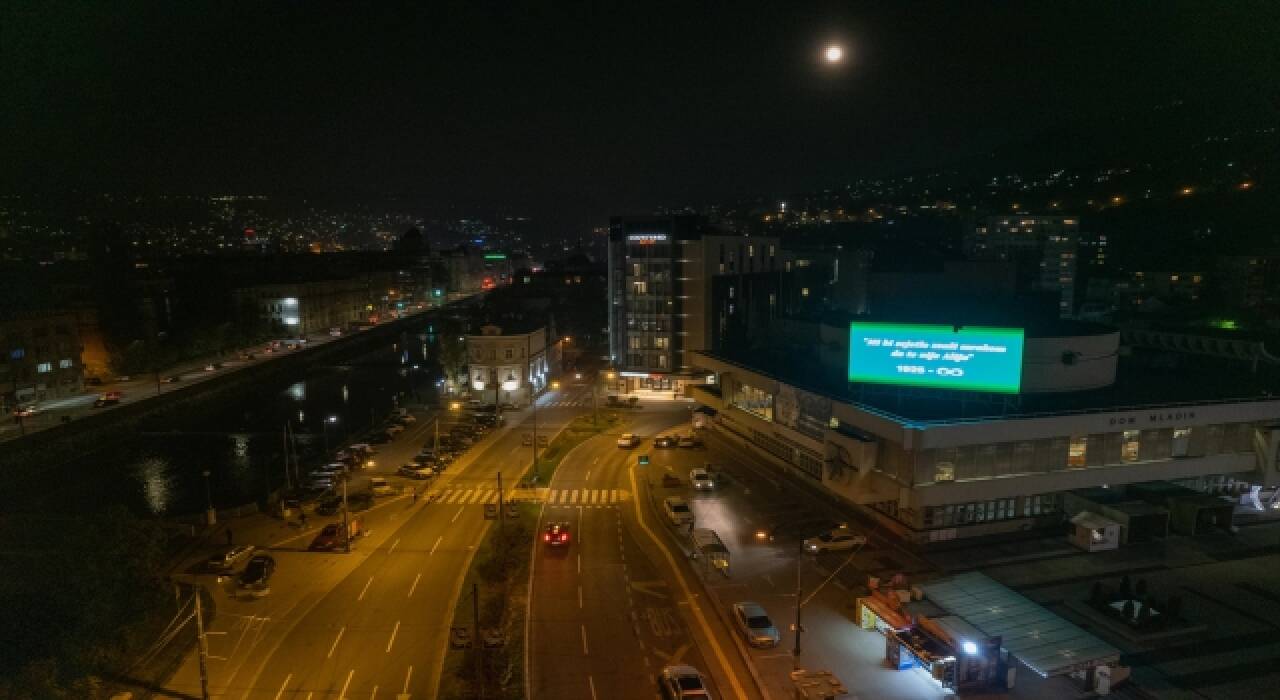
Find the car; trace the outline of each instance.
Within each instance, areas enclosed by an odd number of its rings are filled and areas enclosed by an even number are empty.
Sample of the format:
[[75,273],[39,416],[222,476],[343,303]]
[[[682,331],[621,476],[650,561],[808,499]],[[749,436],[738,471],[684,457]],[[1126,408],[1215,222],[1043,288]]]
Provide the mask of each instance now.
[[654,448],[672,448],[677,446],[677,439],[673,436],[659,436],[654,439]]
[[863,535],[854,533],[846,526],[842,526],[804,540],[803,547],[806,552],[815,554],[825,551],[834,551],[849,550],[866,544],[867,538]]
[[103,383],[102,379],[98,377],[91,376],[84,379],[84,384],[87,386],[101,386]]
[[19,417],[29,417],[37,414],[41,411],[33,404],[20,406],[13,411],[13,415]]
[[423,480],[432,479],[435,475],[435,470],[430,466],[411,464],[407,464],[398,468],[397,474],[412,479]]
[[334,484],[334,479],[321,476],[318,476],[310,479],[305,486],[305,490],[314,491],[326,491],[332,488]]
[[694,490],[713,490],[716,486],[710,473],[704,468],[696,468],[690,471],[690,482]]
[[252,557],[256,549],[253,545],[244,544],[226,548],[210,557],[206,562],[206,569],[215,572],[228,572]]
[[618,447],[623,448],[633,448],[639,444],[639,439],[635,434],[629,433],[622,433],[617,440]]
[[242,360],[246,361],[255,359],[255,354],[250,352],[242,352],[237,356]]
[[702,446],[702,440],[696,436],[692,435],[684,435],[679,437],[678,442],[678,446],[681,448],[694,448]]
[[182,381],[182,376],[176,374],[167,376],[164,380],[165,383],[176,383]]
[[404,431],[404,427],[396,423],[392,423],[387,425],[385,429],[385,433],[390,436],[396,435]]
[[395,492],[389,482],[383,477],[372,477],[370,480],[370,491],[376,496],[386,496],[393,495]]
[[553,522],[548,524],[544,532],[543,540],[550,546],[554,547],[565,546],[569,545],[570,539],[569,524],[565,522]]
[[674,665],[663,668],[659,677],[659,683],[663,697],[667,700],[711,700],[712,696],[707,688],[702,674],[694,666],[684,665]]
[[374,433],[366,438],[369,443],[374,444],[385,444],[391,442],[391,437],[384,432],[377,432],[379,433]]
[[418,468],[429,467],[433,467],[441,461],[435,454],[423,454],[421,453],[411,458],[410,462]]
[[732,617],[736,626],[743,635],[748,644],[755,647],[774,647],[780,642],[780,636],[776,627],[762,606],[753,602],[739,602],[732,605]]
[[667,516],[672,523],[678,526],[693,523],[694,521],[694,516],[687,503],[684,499],[677,497],[668,497],[664,499],[664,510]]
[[240,588],[245,589],[251,588],[261,590],[266,588],[276,566],[274,558],[266,554],[260,554],[253,557],[239,577],[238,582]]
[[123,398],[123,392],[119,391],[109,391],[102,394],[101,398],[118,401]]
[[115,382],[127,382],[131,381],[131,376],[127,375],[120,375],[115,378]]
[[415,416],[409,413],[404,413],[399,416],[399,420],[404,423],[414,423],[418,421]]
[[217,368],[214,364],[210,363],[204,366],[204,371],[209,372],[215,371]]
[[100,408],[119,404],[119,399],[112,399],[105,396],[101,396],[94,401],[93,406],[95,408]]
[[340,494],[332,494],[318,501],[315,510],[316,515],[326,516],[335,514],[341,511],[342,503],[342,499]]
[[[329,523],[315,537],[308,548],[313,551],[331,551],[342,546],[346,540],[343,536],[343,530],[342,523]],[[348,524],[349,528],[350,538],[352,541],[363,533],[363,526],[361,518],[351,518]]]
[[332,337],[339,337],[344,333],[340,327],[331,327],[329,330],[329,335]]

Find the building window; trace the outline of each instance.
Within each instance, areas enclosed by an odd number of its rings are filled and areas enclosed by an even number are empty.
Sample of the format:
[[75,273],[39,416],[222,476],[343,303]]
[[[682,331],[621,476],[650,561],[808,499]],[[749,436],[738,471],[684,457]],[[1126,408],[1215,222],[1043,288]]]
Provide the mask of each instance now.
[[954,463],[950,462],[938,462],[935,466],[935,482],[955,481],[955,470]]
[[638,295],[643,295],[647,293],[647,283],[644,281],[635,281],[632,285],[632,290],[633,294]]
[[1123,431],[1121,449],[1121,460],[1124,462],[1136,462],[1139,458],[1140,439],[1141,431],[1137,430]]
[[1068,449],[1067,464],[1068,468],[1084,468],[1086,465],[1086,459],[1088,436],[1071,436]]
[[47,362],[37,364],[37,373],[46,373],[51,371],[52,367],[51,363]]
[[64,369],[73,367],[73,360],[69,358],[65,358],[59,361],[59,368]]
[[654,347],[660,349],[665,349],[668,347],[668,343],[669,339],[665,337],[654,337]]
[[631,336],[629,339],[629,345],[630,349],[641,349],[642,345],[642,338],[635,336]]
[[637,277],[642,275],[642,265],[639,263],[633,263],[633,276],[637,276]]
[[1172,440],[1171,457],[1183,457],[1187,456],[1191,433],[1191,428],[1174,428],[1172,436]]
[[657,357],[657,367],[663,369],[667,368],[667,356],[664,354],[658,354]]

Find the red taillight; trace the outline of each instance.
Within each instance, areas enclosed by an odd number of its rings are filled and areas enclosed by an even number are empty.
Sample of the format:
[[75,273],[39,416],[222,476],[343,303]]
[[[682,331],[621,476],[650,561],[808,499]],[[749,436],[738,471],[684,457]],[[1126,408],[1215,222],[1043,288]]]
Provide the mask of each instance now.
[[548,534],[544,534],[544,541],[550,541],[550,535]]
[[568,540],[568,535],[566,534],[561,534],[560,537],[560,541],[564,542]]

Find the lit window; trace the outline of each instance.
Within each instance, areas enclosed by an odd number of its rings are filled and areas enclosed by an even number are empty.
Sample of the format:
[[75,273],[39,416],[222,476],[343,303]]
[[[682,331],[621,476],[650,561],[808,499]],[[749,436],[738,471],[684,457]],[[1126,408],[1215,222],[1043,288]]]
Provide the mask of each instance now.
[[45,362],[37,364],[37,371],[40,373],[46,373],[51,371],[52,367],[51,363]]
[[1069,468],[1082,468],[1086,466],[1087,436],[1072,436],[1070,440],[1068,453],[1067,464]]
[[1136,462],[1139,458],[1140,436],[1141,431],[1135,430],[1123,431],[1123,436],[1121,454],[1122,461],[1127,462]]
[[955,470],[953,462],[938,462],[935,466],[935,482],[955,481]]
[[59,367],[63,369],[71,368],[73,365],[73,360],[69,358],[65,358],[59,361]]
[[801,296],[804,297],[808,297],[809,295],[809,287],[805,287],[801,289]]

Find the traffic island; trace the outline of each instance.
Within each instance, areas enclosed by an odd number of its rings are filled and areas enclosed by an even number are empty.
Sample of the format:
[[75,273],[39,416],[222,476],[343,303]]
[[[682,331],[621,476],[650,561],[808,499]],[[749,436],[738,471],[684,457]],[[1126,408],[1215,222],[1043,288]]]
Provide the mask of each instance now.
[[493,700],[518,700],[524,697],[523,667],[525,618],[528,610],[527,583],[533,547],[533,530],[538,514],[538,505],[523,502],[514,504],[516,517],[508,517],[498,526],[490,527],[473,557],[452,615],[449,649],[445,659],[436,696],[442,700],[465,700],[481,697]]

